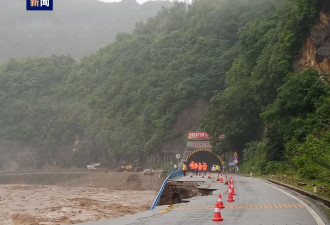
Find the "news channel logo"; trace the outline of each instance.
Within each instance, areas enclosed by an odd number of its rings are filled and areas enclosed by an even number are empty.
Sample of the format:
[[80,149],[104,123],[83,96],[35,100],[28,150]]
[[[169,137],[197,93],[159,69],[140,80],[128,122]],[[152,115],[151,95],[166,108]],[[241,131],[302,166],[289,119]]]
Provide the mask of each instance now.
[[29,11],[52,11],[53,9],[53,0],[26,0],[26,10]]

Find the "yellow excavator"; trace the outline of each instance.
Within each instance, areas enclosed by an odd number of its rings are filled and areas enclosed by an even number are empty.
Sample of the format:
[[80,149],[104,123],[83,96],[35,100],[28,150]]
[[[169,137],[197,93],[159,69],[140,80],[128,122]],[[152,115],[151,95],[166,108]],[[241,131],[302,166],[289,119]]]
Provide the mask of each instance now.
[[135,164],[126,164],[121,166],[117,169],[114,171],[119,172],[138,172],[142,171],[142,167],[138,166],[138,162],[137,160],[133,163]]
[[116,171],[119,172],[126,172],[133,171],[133,165],[129,164],[130,165],[123,165],[119,167]]

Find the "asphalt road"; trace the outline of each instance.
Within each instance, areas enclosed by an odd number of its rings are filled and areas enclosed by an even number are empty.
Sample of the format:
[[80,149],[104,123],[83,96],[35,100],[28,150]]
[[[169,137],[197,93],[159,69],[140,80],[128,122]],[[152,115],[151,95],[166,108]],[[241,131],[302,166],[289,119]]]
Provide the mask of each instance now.
[[[227,198],[228,186],[216,181],[216,175],[212,174],[212,179],[197,177],[190,178],[189,176],[183,177],[177,180],[184,181],[205,181],[200,187],[205,188],[215,189],[211,195],[205,196],[199,196],[191,198],[188,203],[182,203],[169,206],[157,206],[153,211],[149,211],[125,217],[117,218],[99,222],[85,223],[83,225],[107,225],[111,224],[120,225],[126,225],[130,224],[139,225],[167,225],[171,224],[178,225],[194,224],[203,225],[213,224],[244,225],[329,225],[330,223],[326,215],[312,202],[286,189],[270,183],[254,178],[232,175],[235,189],[234,202],[227,202]],[[225,208],[220,210],[223,221],[219,222],[211,221],[214,217],[215,201],[216,203],[219,194],[221,194]]]

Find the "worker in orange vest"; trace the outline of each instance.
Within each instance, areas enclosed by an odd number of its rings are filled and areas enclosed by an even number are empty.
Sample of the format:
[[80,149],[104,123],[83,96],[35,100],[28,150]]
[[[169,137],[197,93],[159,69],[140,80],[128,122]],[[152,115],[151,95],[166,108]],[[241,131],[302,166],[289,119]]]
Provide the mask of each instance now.
[[203,167],[201,162],[199,162],[198,165],[198,174],[201,175],[202,175],[203,171]]
[[196,161],[194,164],[194,169],[197,176],[198,174],[198,163]]
[[207,170],[207,166],[206,162],[203,162],[203,166],[202,164],[203,168],[203,170],[205,177],[206,175]]
[[194,170],[194,161],[190,161],[192,162],[189,164],[190,171],[193,172]]

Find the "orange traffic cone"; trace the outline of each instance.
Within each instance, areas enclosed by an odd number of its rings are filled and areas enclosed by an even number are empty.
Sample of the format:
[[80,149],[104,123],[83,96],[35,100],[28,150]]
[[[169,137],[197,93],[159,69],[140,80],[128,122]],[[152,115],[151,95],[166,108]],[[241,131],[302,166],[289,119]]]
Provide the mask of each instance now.
[[227,202],[233,202],[234,201],[233,197],[232,190],[233,189],[229,188],[228,193],[228,197]]
[[223,221],[223,218],[221,216],[219,205],[218,201],[217,203],[216,201],[214,213],[214,218],[211,220],[216,221]]
[[220,208],[225,208],[222,201],[222,197],[220,193],[218,196],[219,209]]
[[220,176],[220,183],[223,183],[223,177],[221,173]]
[[226,175],[225,177],[225,181],[224,185],[228,185],[228,180]]
[[208,179],[211,179],[211,176],[209,171],[208,175]]
[[219,172],[217,172],[217,179],[215,180],[220,181],[219,176]]
[[235,195],[235,191],[233,183],[233,181],[230,185],[230,186],[232,190],[232,195]]

